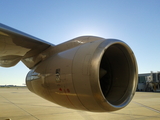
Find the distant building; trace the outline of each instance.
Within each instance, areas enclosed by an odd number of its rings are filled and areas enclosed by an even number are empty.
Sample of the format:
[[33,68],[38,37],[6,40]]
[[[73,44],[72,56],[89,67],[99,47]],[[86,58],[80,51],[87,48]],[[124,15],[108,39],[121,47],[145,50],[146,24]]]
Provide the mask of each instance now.
[[151,70],[151,73],[147,73],[139,74],[138,76],[138,80],[137,91],[155,91],[159,89],[160,89],[160,72],[155,72],[154,74]]

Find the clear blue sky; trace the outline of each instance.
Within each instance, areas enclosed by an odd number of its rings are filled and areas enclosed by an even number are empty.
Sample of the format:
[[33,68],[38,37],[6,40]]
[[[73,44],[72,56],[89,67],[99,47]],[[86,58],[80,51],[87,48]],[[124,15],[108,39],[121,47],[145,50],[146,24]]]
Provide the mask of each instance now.
[[[54,44],[58,44],[79,36],[86,35],[91,35],[98,36],[106,38],[114,38],[122,40],[130,46],[134,52],[138,63],[139,73],[144,73],[152,71],[156,72],[160,70],[160,5],[160,0],[95,0],[42,0],[0,0],[0,23],[2,23],[37,37],[52,43]],[[10,68],[4,68],[0,67],[0,84],[13,84],[22,85],[22,83],[25,83],[25,77],[29,69],[25,67],[22,63],[20,63],[14,67]]]

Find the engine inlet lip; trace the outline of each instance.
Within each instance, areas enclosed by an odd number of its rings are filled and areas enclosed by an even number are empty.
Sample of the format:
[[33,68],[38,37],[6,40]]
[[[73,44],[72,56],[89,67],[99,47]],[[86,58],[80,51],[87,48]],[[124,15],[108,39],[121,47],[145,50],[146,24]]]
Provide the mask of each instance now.
[[[93,55],[93,57],[91,63],[91,73],[90,79],[92,82],[91,81],[91,86],[93,93],[93,95],[98,104],[106,111],[111,111],[120,109],[126,106],[132,99],[136,90],[138,79],[138,69],[136,59],[133,53],[133,52],[129,46],[125,43],[119,40],[115,39],[105,39],[97,48]],[[132,74],[132,85],[133,87],[129,90],[131,91],[129,95],[121,104],[117,105],[111,104],[105,97],[102,92],[99,77],[99,67],[101,63],[101,60],[105,52],[110,46],[115,45],[115,44],[119,45],[125,48],[128,53],[130,58],[131,58],[131,62],[133,67],[134,68],[130,69],[133,73]]]

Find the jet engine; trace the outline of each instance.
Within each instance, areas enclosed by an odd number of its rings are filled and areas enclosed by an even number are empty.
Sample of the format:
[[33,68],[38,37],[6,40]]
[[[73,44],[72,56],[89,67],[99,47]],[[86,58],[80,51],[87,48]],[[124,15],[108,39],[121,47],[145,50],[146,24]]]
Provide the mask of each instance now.
[[27,74],[26,81],[27,86],[29,90],[38,95],[50,101],[65,107],[74,109],[90,111],[97,112],[114,111],[123,108],[130,102],[134,95],[137,85],[137,78],[138,72],[136,60],[134,54],[130,48],[127,44],[119,40],[113,39],[104,39],[101,38],[97,39],[87,40],[82,39],[78,40],[79,39],[69,41],[65,43],[53,47],[52,55],[38,64]]

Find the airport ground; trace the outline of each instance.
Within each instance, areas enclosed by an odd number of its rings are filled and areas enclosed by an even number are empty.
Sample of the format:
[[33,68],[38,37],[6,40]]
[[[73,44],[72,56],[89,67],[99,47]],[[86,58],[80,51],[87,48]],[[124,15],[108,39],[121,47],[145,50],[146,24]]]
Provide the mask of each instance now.
[[27,88],[23,87],[21,88],[0,88],[0,120],[160,120],[160,93],[158,92],[136,92],[135,96],[129,105],[123,109],[118,111],[113,112],[97,113],[81,111],[73,110],[65,108],[50,102],[30,92]]

